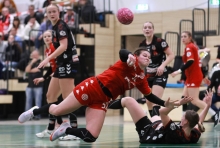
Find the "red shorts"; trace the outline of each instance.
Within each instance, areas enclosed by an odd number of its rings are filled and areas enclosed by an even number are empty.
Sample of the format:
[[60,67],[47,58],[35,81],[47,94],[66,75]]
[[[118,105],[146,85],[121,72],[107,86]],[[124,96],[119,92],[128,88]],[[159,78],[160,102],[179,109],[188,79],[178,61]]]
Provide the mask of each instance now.
[[82,105],[87,106],[94,109],[104,110],[106,113],[108,106],[108,104],[111,98],[107,97],[104,93],[99,84],[96,78],[94,76],[83,81],[79,84],[73,89],[73,92],[76,98]]
[[200,87],[201,83],[203,78],[201,77],[202,78],[197,78],[189,77],[191,78],[186,78],[185,85],[188,87]]

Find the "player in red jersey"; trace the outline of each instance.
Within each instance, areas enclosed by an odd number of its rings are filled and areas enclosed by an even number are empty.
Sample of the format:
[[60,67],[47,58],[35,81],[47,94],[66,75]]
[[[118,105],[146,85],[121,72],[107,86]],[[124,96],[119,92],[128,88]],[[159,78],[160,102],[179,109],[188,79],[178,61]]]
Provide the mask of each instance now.
[[[205,107],[205,103],[199,99],[199,88],[201,83],[203,79],[203,75],[201,69],[201,65],[199,57],[198,52],[197,46],[194,44],[191,33],[187,31],[184,31],[181,35],[182,42],[184,43],[186,47],[185,48],[183,57],[182,57],[184,64],[180,69],[172,73],[172,77],[174,77],[179,74],[183,71],[185,70],[186,79],[184,88],[183,93],[184,96],[191,96],[193,99],[192,104],[200,108],[200,109],[204,109]],[[185,109],[187,108],[183,106],[183,111],[187,110]]]
[[[67,114],[74,111],[82,106],[87,106],[86,115],[86,121],[87,123],[86,128],[72,128],[68,122],[63,123],[51,136],[49,140],[53,141],[63,135],[68,134],[76,136],[80,138],[86,142],[94,142],[97,138],[100,133],[105,117],[109,101],[114,100],[120,95],[125,93],[125,91],[137,87],[144,95],[148,100],[156,104],[163,106],[165,105],[165,102],[156,96],[152,94],[145,77],[144,72],[145,67],[148,66],[150,59],[150,54],[145,47],[141,47],[135,51],[134,55],[130,52],[125,49],[120,50],[120,60],[111,67],[102,73],[95,77],[88,78],[75,87],[68,97],[64,99],[61,103],[57,105],[53,104],[49,104],[41,107],[41,110],[47,110],[52,114],[56,116]],[[32,109],[21,114],[19,118],[22,122],[26,122],[33,116],[34,116],[33,112],[40,109]]]
[[182,105],[193,100],[191,97],[186,97],[177,101],[172,102],[169,98],[165,103],[171,103],[160,109],[159,110],[160,116],[156,115],[149,119],[144,112],[140,107],[134,98],[128,97],[124,97],[124,98],[112,101],[108,104],[110,109],[120,109],[126,107],[128,110],[135,124],[137,132],[139,136],[139,143],[156,144],[182,144],[197,143],[201,135],[201,133],[206,130],[202,124],[204,120],[211,105],[213,93],[210,88],[209,92],[207,91],[203,101],[206,105],[202,112],[198,115],[195,111],[191,110],[187,110],[185,114],[182,115],[181,122],[178,124],[172,121],[168,115],[170,111],[176,108],[174,102],[179,102],[179,105]]

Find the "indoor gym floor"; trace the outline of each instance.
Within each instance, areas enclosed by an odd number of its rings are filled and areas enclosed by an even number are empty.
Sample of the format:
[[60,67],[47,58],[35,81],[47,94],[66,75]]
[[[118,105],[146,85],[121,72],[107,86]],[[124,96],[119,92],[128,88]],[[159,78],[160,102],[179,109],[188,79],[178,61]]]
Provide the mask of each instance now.
[[[198,148],[202,147],[207,148],[220,147],[220,129],[214,130],[213,123],[204,123],[206,128],[206,132],[202,134],[201,138],[197,144],[183,145],[167,145],[139,144],[138,140],[138,136],[135,130],[135,126],[134,126],[133,122],[124,122],[122,116],[110,116],[106,118],[103,128],[99,137],[95,143],[86,143],[81,140],[69,141],[61,141],[57,140],[53,142],[49,141],[49,138],[38,139],[35,134],[45,129],[48,121],[47,119],[43,119],[36,121],[30,121],[20,125],[17,121],[0,121],[0,148],[58,148],[62,147],[87,148],[117,148],[122,147],[126,148],[130,147],[139,148],[137,147],[144,148],[156,148],[160,147],[160,148],[164,147],[175,148],[173,147],[180,148],[182,147],[187,148],[191,148],[189,147]],[[85,118],[82,117],[78,119],[79,127],[85,127]]]

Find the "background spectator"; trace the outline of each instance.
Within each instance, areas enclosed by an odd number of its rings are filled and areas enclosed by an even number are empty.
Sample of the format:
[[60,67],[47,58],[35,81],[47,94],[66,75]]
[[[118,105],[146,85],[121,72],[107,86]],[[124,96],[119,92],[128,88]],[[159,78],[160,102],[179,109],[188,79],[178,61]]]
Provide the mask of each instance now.
[[30,18],[34,17],[40,25],[41,23],[42,18],[38,15],[37,14],[35,11],[35,6],[33,5],[29,5],[28,10],[28,14],[25,18],[24,20],[24,24],[27,25],[28,21],[29,23]]
[[13,35],[9,35],[8,40],[8,46],[6,47],[5,62],[3,62],[3,65],[4,67],[2,71],[5,71],[6,69],[7,68],[12,69],[13,72],[14,70],[17,66],[18,63],[20,59],[21,51],[21,47],[14,41],[14,37]]
[[[25,92],[26,94],[26,101],[25,110],[29,110],[32,106],[33,108],[33,100],[35,100],[35,105],[41,107],[42,101],[43,87],[43,83],[41,82],[37,85],[35,85],[33,80],[36,78],[44,77],[43,76],[43,69],[39,70],[37,67],[40,63],[41,62],[40,58],[40,54],[39,54],[38,50],[34,50],[31,54],[31,60],[25,69],[25,71],[28,75],[28,85]],[[34,118],[39,120],[40,116],[38,116]]]
[[35,44],[37,37],[39,31],[31,31],[34,30],[39,30],[40,26],[38,22],[36,21],[35,17],[31,17],[27,25],[25,26],[24,31],[24,37],[26,44],[27,45],[31,46],[35,46],[36,48],[36,44]]
[[7,7],[9,9],[9,13],[12,14],[13,13],[17,13],[18,12],[17,7],[14,1],[12,0],[2,0],[2,2],[0,4],[0,13],[4,7]]
[[3,63],[5,60],[5,52],[7,45],[6,41],[3,40],[3,34],[4,33],[0,32],[0,78],[2,78],[1,73],[1,72],[3,68]]
[[19,18],[18,17],[14,17],[12,24],[10,24],[9,29],[10,30],[13,28],[17,29],[16,30],[16,36],[17,36],[23,39],[24,31],[24,25],[22,24],[21,23]]
[[7,40],[9,31],[11,30],[9,30],[10,28],[9,27],[12,22],[12,16],[11,18],[9,12],[8,8],[4,7],[2,10],[2,15],[0,17],[0,25],[2,25],[4,37],[5,40]]
[[64,20],[67,24],[69,27],[74,28],[75,28],[75,24],[76,16],[74,10],[73,12],[73,7],[72,9],[69,5],[67,8],[66,6],[66,14],[64,16]]
[[79,23],[94,23],[96,19],[96,9],[94,5],[92,4],[90,0],[79,0],[77,4],[74,7],[74,12],[78,13],[79,17]]

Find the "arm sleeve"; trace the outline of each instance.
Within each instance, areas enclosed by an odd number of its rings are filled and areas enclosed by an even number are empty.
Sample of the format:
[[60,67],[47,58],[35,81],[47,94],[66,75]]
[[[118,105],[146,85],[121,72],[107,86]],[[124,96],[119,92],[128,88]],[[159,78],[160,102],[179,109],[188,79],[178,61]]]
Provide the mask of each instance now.
[[155,95],[151,93],[152,94],[150,94],[147,96],[145,96],[146,99],[153,103],[157,104],[161,106],[164,106],[165,101],[159,98]]
[[180,69],[182,70],[180,71],[183,71],[188,68],[193,64],[194,60],[190,60],[188,61],[183,65],[182,65]]
[[45,74],[44,74],[43,78],[46,79],[52,74],[52,68],[51,65]]
[[122,62],[127,62],[128,56],[128,55],[132,53],[126,49],[121,49],[119,52],[119,56]]

